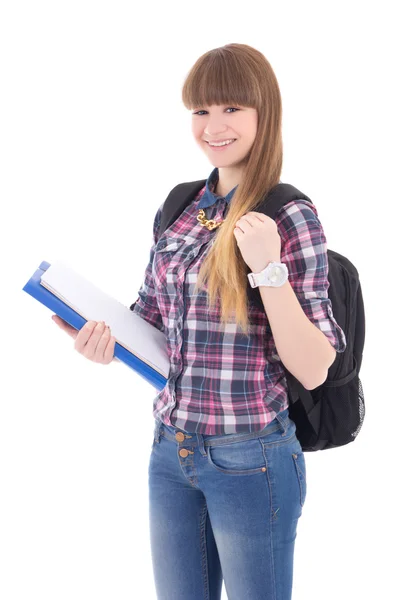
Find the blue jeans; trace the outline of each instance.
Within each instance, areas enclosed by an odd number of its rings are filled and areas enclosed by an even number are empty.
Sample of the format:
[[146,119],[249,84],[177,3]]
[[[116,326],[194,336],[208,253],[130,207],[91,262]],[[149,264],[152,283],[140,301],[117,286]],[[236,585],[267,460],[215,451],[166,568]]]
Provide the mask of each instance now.
[[306,495],[306,471],[305,458],[296,435],[296,427],[285,409],[260,432],[220,435],[206,435],[187,432],[156,421],[149,465],[149,514],[151,549],[154,577],[158,600],[220,600],[223,579],[229,600],[290,600],[292,593],[294,547],[298,520],[301,515]]

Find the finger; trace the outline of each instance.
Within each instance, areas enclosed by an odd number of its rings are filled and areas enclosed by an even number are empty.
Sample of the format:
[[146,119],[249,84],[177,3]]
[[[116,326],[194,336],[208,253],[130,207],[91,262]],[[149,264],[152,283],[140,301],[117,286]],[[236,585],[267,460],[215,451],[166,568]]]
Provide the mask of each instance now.
[[243,229],[246,228],[249,230],[260,223],[260,221],[250,214],[245,214],[247,215],[244,215],[237,221],[236,226],[237,226]]
[[115,348],[115,337],[114,337],[110,335],[110,337],[106,348],[104,354],[104,358],[107,363],[112,361],[113,360]]
[[94,351],[97,344],[98,338],[95,338],[95,343],[93,348],[93,340],[88,349],[88,342],[96,328],[98,328],[98,323],[95,321],[88,321],[81,329],[75,341],[75,345],[74,346],[77,351],[83,353],[83,349],[89,350],[93,349]]
[[263,213],[256,212],[252,211],[248,212],[250,213],[246,213],[246,217],[248,215],[252,217],[254,219],[256,219],[263,222],[267,222],[266,221],[271,218],[269,217]]
[[96,362],[104,362],[105,358],[105,352],[109,342],[111,335],[110,329],[106,326],[103,333],[100,338],[96,347],[95,352],[95,356]]
[[242,217],[238,222],[237,220],[236,227],[238,228],[243,232],[248,232],[252,230],[253,226],[251,223],[244,218]]
[[261,215],[260,217],[258,213],[248,213],[244,216],[253,227],[262,223],[263,224],[267,222],[268,218],[266,215]]
[[[236,225],[240,226],[245,231],[251,232],[250,227],[254,229],[256,228],[268,232],[277,232],[278,230],[276,222],[272,219],[265,215],[264,214],[265,220],[259,218],[254,214],[247,214],[240,218]],[[247,223],[247,231],[245,227]],[[241,224],[245,225],[243,228]]]
[[[104,321],[99,321],[94,329],[92,334],[83,350],[83,354],[95,362],[102,362],[104,354],[103,344],[102,337],[107,334],[107,330]],[[101,348],[98,347],[101,342]]]
[[64,326],[68,325],[66,321],[62,319],[57,315],[53,315],[52,318],[52,319],[55,323],[61,327],[66,327]]
[[56,315],[52,316],[53,317],[51,318],[55,322],[58,327],[64,331],[74,339],[76,339],[77,336],[79,332],[65,321]]

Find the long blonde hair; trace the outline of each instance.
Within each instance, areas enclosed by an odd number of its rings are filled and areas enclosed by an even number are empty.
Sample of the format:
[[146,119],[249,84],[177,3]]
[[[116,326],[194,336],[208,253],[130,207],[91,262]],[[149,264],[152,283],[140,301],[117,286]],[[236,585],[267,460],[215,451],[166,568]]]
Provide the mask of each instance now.
[[283,156],[282,127],[282,110],[281,97],[277,79],[270,64],[262,53],[248,45],[233,43],[206,52],[197,60],[185,79],[182,91],[182,101],[187,109],[213,105],[233,105],[257,108],[258,121],[256,136],[250,151],[243,162],[243,172],[241,180],[231,200],[223,225],[217,228],[211,249],[202,263],[195,289],[196,293],[207,279],[208,307],[214,307],[218,298],[220,304],[221,324],[230,322],[229,317],[233,314],[234,320],[247,336],[249,331],[247,288],[249,284],[247,276],[250,270],[241,255],[233,231],[239,218],[250,211],[254,211],[266,193],[280,181]]

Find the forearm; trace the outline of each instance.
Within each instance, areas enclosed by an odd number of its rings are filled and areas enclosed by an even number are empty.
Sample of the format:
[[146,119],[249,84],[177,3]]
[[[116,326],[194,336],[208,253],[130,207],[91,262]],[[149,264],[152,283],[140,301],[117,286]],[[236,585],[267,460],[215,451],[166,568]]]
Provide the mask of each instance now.
[[313,389],[324,382],[327,377],[328,369],[335,359],[337,353],[323,332],[312,323],[304,312],[288,279],[282,287],[269,287],[263,286],[259,287],[261,297],[270,325],[279,357],[284,365],[302,384],[307,389]]

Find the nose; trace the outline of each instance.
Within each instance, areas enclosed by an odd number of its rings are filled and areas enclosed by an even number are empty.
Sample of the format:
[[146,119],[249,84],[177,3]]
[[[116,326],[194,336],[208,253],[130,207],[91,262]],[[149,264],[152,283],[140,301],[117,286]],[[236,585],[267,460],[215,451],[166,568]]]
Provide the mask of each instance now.
[[207,123],[204,129],[204,134],[215,139],[218,136],[223,137],[226,135],[227,129],[223,122],[224,116],[217,115],[213,116],[209,115],[205,118],[207,118]]

